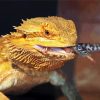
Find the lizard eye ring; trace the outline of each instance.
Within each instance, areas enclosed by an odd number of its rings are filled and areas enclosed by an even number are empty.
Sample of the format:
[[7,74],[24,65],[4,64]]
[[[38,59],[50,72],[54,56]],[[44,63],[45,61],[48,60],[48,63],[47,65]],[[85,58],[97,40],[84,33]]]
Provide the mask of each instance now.
[[26,38],[28,36],[25,34],[23,34],[23,38]]
[[45,30],[45,34],[48,35],[50,34],[48,30]]

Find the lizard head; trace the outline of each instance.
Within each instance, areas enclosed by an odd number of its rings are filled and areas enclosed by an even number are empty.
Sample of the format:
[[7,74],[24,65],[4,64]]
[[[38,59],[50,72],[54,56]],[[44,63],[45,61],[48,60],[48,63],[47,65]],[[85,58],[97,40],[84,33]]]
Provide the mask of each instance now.
[[[40,17],[29,19],[28,18],[25,22],[23,19],[23,24],[22,22],[21,26],[15,27],[16,31],[16,32],[11,33],[11,37],[12,35],[13,37],[10,41],[13,46],[17,48],[19,48],[20,54],[24,55],[23,54],[20,50],[24,51],[23,52],[27,51],[28,53],[23,53],[25,54],[29,54],[30,51],[30,53],[31,57],[32,55],[34,56],[33,59],[36,59],[36,57],[39,57],[37,58],[42,60],[36,60],[38,63],[44,61],[38,65],[36,65],[36,69],[39,70],[45,69],[48,70],[57,69],[55,68],[61,67],[61,66],[64,62],[74,58],[74,54],[72,51],[71,47],[76,45],[77,36],[76,31],[75,25],[74,25],[73,21],[64,19],[65,18],[57,17],[52,16],[54,17],[52,17]],[[20,60],[21,61],[22,61],[21,57],[17,58],[15,56],[15,58]],[[24,61],[28,62],[29,59],[27,59],[27,61],[25,59]],[[43,67],[38,67],[41,65]],[[15,50],[11,50],[9,51],[13,51]],[[13,54],[14,56],[14,52],[12,52]],[[24,58],[26,58],[22,56],[24,60]],[[46,63],[44,63],[44,62],[48,62]],[[12,56],[11,58],[13,58]],[[49,69],[48,67],[49,65]],[[39,58],[40,57],[42,58]]]

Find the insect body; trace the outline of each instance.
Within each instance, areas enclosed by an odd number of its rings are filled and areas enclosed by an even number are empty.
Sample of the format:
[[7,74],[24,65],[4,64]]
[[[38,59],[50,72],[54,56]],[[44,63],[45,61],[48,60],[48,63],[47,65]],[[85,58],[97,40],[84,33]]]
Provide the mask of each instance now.
[[90,61],[95,62],[93,58],[91,57],[91,53],[95,52],[99,52],[100,50],[100,44],[98,43],[93,44],[89,43],[78,43],[74,48],[73,46],[74,52],[77,52],[75,53],[81,56],[87,57]]
[[99,43],[95,44],[85,43],[78,43],[74,48],[75,52],[82,56],[87,55],[93,52],[97,52],[100,51],[100,44]]

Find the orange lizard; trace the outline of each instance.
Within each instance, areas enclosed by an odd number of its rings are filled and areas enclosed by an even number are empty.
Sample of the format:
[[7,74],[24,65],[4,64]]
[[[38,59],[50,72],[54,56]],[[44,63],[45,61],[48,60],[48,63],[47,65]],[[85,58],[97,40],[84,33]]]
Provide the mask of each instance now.
[[74,89],[67,86],[66,79],[58,70],[63,66],[63,64],[69,60],[73,59],[75,57],[75,53],[73,53],[72,47],[76,45],[77,38],[77,34],[74,22],[70,20],[67,20],[61,17],[51,16],[53,17],[40,17],[23,20],[23,22],[20,26],[16,27],[15,28],[15,32],[11,32],[10,34],[4,35],[0,37],[0,44],[1,42],[0,49],[0,91],[4,93],[9,93],[16,94],[23,93],[27,91],[31,88],[37,85],[48,82],[57,86],[60,86],[65,96],[70,100],[77,100],[76,95]]

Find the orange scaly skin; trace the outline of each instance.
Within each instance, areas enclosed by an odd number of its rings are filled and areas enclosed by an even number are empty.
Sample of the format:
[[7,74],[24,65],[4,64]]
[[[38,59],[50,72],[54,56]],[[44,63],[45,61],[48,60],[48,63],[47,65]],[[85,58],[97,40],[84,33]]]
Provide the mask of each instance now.
[[[70,46],[75,46],[77,38],[75,25],[74,25],[73,21],[69,20],[65,20],[64,18],[54,16],[52,17],[40,17],[29,19],[28,19],[21,24],[21,26],[15,27],[16,31],[11,33],[3,36],[1,36],[0,41],[1,45],[0,46],[0,91],[7,93],[11,92],[12,93],[17,93],[24,92],[28,90],[32,87],[43,83],[50,82],[55,85],[60,85],[65,84],[65,80],[62,75],[59,74],[56,70],[60,68],[64,63],[65,62],[74,58],[74,53],[70,52],[66,52],[63,50]],[[61,82],[57,81],[60,79]],[[64,93],[66,96],[68,95]]]

